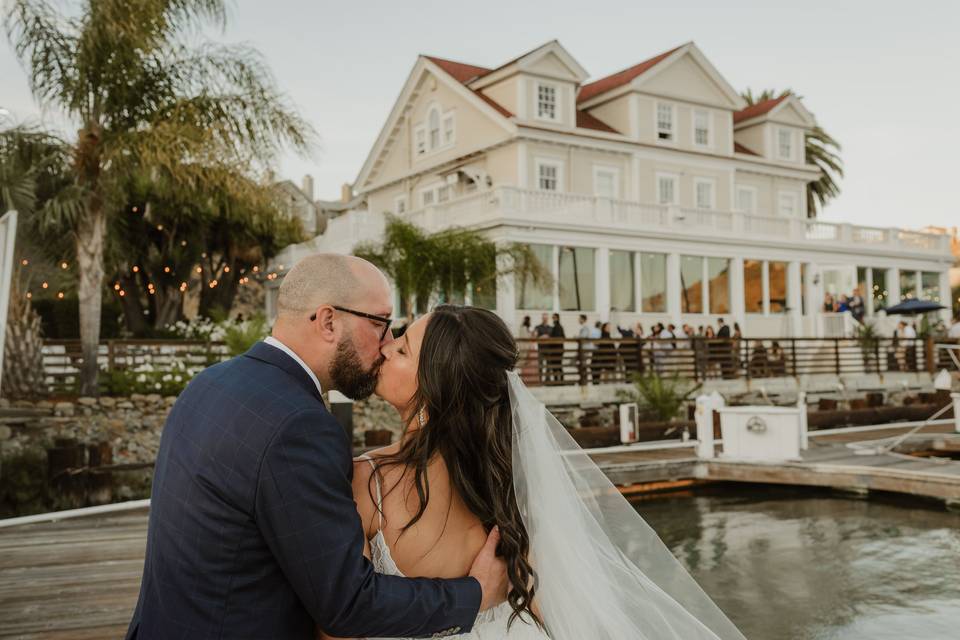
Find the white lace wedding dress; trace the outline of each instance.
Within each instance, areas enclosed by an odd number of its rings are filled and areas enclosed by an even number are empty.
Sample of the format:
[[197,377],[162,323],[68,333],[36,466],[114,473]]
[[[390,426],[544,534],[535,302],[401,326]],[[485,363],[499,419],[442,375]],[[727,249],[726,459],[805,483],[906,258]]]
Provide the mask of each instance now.
[[[513,611],[507,602],[479,614],[471,633],[455,635],[451,637],[475,640],[550,640],[548,636],[532,623],[525,622],[522,618],[515,620],[508,630],[507,623]],[[377,573],[404,577],[393,559],[381,529],[370,541],[371,561]],[[375,489],[381,528],[382,526],[382,493],[379,475],[375,474]],[[361,458],[367,460],[375,470],[375,463],[367,455]],[[370,638],[366,640],[387,640]]]

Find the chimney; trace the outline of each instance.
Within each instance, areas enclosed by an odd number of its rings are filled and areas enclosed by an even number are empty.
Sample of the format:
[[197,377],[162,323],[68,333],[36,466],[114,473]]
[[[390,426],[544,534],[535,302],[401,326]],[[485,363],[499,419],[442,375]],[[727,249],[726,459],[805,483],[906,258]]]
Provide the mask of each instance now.
[[313,202],[315,198],[314,183],[313,177],[309,174],[305,174],[302,180],[302,190],[309,200]]
[[341,188],[341,200],[344,204],[350,202],[353,198],[352,185],[348,183],[344,183]]

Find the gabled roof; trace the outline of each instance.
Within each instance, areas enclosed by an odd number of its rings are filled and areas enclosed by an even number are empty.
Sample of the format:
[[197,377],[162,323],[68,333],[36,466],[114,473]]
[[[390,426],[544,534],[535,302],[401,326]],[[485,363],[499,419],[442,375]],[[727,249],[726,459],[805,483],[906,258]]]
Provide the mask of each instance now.
[[786,99],[791,94],[787,93],[779,97],[765,100],[754,104],[740,111],[734,113],[733,120],[735,124],[745,120],[760,116],[768,113]]
[[486,68],[453,61],[431,56],[423,56],[432,62],[458,82],[462,84],[490,106],[506,117],[512,117],[514,114],[486,95],[478,91],[469,88],[469,82],[492,72],[492,70]]
[[685,45],[682,45],[616,73],[615,73],[583,86],[578,94],[577,102],[583,102],[591,98],[626,84],[655,66]]
[[804,106],[799,98],[791,92],[787,92],[778,97],[759,102],[734,113],[733,118],[734,125],[749,121],[758,118],[767,118],[772,117],[780,110],[792,106],[809,127],[816,126],[815,118]]

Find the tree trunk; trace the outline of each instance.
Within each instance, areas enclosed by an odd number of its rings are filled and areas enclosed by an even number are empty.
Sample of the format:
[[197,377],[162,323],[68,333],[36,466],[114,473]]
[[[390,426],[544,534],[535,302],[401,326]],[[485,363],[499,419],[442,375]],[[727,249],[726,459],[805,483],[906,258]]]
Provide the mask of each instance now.
[[93,195],[88,201],[85,208],[78,221],[76,241],[79,280],[78,284],[79,318],[82,358],[80,396],[98,396],[98,349],[100,336],[102,295],[104,276],[104,242],[106,235],[106,221],[101,202],[97,195]]
[[135,276],[125,275],[118,278],[121,287],[125,294],[121,299],[121,304],[124,311],[125,324],[128,331],[135,336],[145,336],[149,325],[145,319],[144,309],[141,303],[137,282]]

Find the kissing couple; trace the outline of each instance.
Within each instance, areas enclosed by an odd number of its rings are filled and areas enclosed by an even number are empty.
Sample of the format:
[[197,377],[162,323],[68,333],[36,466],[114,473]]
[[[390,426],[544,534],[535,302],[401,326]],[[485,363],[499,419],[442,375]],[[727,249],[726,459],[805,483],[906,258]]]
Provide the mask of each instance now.
[[[280,288],[273,334],[240,356],[207,368],[190,382],[173,406],[164,427],[153,480],[145,562],[139,598],[127,635],[128,640],[187,639],[446,637],[523,640],[743,640],[743,636],[690,577],[657,536],[517,376],[518,347],[503,320],[483,308],[442,305],[412,323],[398,340],[391,337],[392,294],[389,282],[375,266],[356,257],[322,254],[303,259],[288,272]],[[406,428],[398,443],[351,460],[350,439],[326,408],[321,394],[329,389],[359,400],[375,393],[398,409]]]

